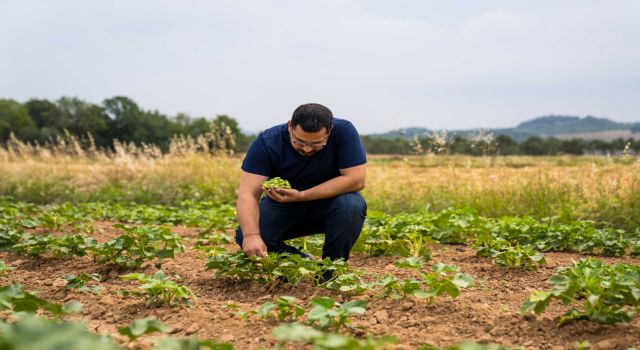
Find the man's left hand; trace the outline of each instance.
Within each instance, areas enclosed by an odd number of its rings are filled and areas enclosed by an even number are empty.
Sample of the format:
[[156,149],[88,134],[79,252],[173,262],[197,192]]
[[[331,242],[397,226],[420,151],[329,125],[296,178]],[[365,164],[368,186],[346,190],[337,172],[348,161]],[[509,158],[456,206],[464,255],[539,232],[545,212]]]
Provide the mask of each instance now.
[[278,202],[283,203],[302,201],[304,197],[302,192],[294,189],[274,188],[264,189],[263,192],[270,198]]

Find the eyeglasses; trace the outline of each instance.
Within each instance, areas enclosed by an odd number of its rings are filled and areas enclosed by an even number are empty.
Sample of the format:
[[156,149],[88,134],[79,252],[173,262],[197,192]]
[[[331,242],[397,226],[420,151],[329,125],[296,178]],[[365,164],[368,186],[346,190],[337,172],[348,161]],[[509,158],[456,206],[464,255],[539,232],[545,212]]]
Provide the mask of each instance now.
[[318,150],[323,148],[327,144],[330,133],[330,129],[328,133],[325,140],[320,142],[314,143],[310,143],[299,140],[293,133],[293,132],[292,128],[289,128],[291,142],[296,146],[302,148],[303,148],[307,146],[311,148],[311,149]]

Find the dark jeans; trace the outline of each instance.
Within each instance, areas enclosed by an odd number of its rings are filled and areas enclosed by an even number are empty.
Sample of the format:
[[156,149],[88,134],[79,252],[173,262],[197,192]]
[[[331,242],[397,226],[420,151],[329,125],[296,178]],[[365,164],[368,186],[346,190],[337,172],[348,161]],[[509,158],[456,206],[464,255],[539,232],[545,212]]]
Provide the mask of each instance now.
[[[263,198],[259,203],[260,213],[259,225],[262,238],[266,245],[269,252],[300,254],[300,249],[287,245],[284,241],[323,232],[325,233],[325,240],[322,257],[334,260],[341,258],[348,260],[351,249],[359,236],[366,216],[367,206],[362,196],[358,192],[343,193],[336,197],[315,201],[291,203],[279,203],[267,197]],[[243,238],[241,228],[236,229],[236,242],[242,247]]]

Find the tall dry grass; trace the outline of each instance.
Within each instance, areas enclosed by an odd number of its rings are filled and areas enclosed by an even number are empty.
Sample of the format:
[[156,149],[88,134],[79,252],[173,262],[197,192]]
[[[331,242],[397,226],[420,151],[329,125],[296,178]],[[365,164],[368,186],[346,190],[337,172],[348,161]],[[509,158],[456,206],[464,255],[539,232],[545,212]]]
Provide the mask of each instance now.
[[[435,210],[450,206],[459,207],[473,207],[486,216],[529,215],[540,217],[555,216],[568,220],[587,219],[605,222],[617,227],[634,230],[640,226],[640,158],[582,157],[500,157],[434,156],[408,157],[372,156],[368,166],[367,187],[363,192],[371,210],[380,210],[391,213],[431,208]],[[142,203],[176,204],[185,199],[234,202],[240,173],[241,156],[235,156],[222,152],[212,152],[209,142],[176,138],[172,142],[169,153],[162,153],[154,146],[116,143],[115,151],[97,150],[89,140],[67,140],[45,147],[24,144],[14,139],[5,147],[0,149],[0,194],[35,203],[74,201],[130,201]]]

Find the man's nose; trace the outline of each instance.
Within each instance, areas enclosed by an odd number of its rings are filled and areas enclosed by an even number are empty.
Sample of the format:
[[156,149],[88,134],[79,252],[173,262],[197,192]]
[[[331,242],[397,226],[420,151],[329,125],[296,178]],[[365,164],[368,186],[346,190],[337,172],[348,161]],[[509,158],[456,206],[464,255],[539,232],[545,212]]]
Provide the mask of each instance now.
[[310,152],[312,151],[312,147],[309,145],[305,145],[303,148],[304,151],[306,152]]

